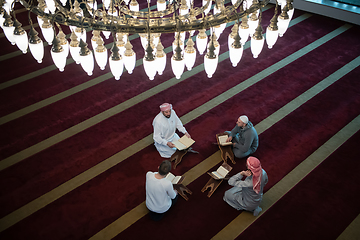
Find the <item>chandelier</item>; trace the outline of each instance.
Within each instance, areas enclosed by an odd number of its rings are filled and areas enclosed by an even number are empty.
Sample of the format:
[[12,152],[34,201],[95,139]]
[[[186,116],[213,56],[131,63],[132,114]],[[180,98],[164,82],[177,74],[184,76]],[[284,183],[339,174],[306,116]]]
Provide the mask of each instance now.
[[[211,78],[217,67],[220,47],[218,39],[228,23],[235,22],[228,37],[229,56],[233,67],[237,66],[242,56],[243,46],[250,36],[250,44],[252,55],[256,59],[262,50],[265,40],[261,24],[262,16],[262,10],[271,0],[178,0],[159,0],[151,6],[151,0],[147,0],[147,9],[140,10],[137,0],[95,0],[0,0],[0,23],[5,35],[12,45],[16,45],[25,54],[29,49],[34,58],[41,64],[44,53],[44,43],[35,29],[30,13],[35,14],[45,42],[51,45],[51,55],[55,65],[62,73],[66,64],[66,60],[69,54],[76,63],[81,65],[85,72],[91,77],[95,63],[103,71],[108,63],[115,80],[119,80],[125,68],[130,75],[133,71],[136,61],[136,54],[129,39],[130,34],[139,34],[144,52],[143,65],[148,78],[152,81],[156,74],[162,74],[166,66],[166,54],[160,38],[162,34],[174,34],[174,40],[172,44],[173,54],[171,58],[171,67],[176,78],[180,80],[185,68],[190,71],[194,65],[197,53],[204,56],[204,66],[207,76]],[[287,29],[294,11],[293,0],[277,0],[273,16],[266,30],[266,42],[269,49],[276,43],[278,36],[282,37]],[[28,35],[16,17],[15,4],[20,4],[27,10],[30,27]],[[109,54],[107,49],[104,45],[104,36],[107,40],[111,35],[114,40]],[[92,50],[87,46],[86,31],[92,31],[91,44]],[[69,41],[63,31],[63,27],[69,27],[71,32]],[[210,37],[205,32],[209,29]]]

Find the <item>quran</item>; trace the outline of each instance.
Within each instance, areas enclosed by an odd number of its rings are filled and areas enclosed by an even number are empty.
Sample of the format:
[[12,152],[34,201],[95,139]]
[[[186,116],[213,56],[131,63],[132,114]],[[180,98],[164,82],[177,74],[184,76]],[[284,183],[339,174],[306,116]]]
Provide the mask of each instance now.
[[165,178],[166,179],[167,179],[173,183],[171,184],[179,184],[183,181],[184,177],[182,176],[176,176],[170,172],[169,172]]
[[211,176],[215,179],[224,179],[228,173],[232,170],[232,167],[225,163],[221,165],[217,170],[210,173],[208,174]]
[[228,145],[232,145],[232,142],[226,142],[226,141],[228,137],[227,135],[223,135],[218,137],[219,143],[220,145],[224,146]]
[[196,142],[193,139],[189,138],[185,135],[184,136],[179,139],[179,140],[172,142],[178,150],[183,150],[188,148],[194,143]]

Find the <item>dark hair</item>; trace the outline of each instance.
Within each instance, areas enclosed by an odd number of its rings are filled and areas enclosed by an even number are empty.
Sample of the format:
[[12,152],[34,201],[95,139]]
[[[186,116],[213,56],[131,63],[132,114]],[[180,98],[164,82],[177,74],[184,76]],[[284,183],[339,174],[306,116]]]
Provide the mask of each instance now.
[[171,162],[169,160],[165,160],[160,164],[159,169],[159,174],[163,176],[167,175],[170,172],[171,168]]

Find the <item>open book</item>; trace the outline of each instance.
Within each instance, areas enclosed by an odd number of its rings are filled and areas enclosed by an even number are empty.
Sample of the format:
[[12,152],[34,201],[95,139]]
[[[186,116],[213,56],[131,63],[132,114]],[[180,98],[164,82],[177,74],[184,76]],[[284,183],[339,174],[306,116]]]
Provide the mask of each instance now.
[[223,135],[218,137],[219,143],[220,145],[224,146],[228,145],[232,145],[232,142],[226,142],[226,141],[228,137],[227,135]]
[[232,167],[225,163],[221,165],[217,170],[210,173],[208,174],[210,175],[215,179],[221,179],[225,178],[227,174],[231,171]]
[[179,140],[172,142],[178,150],[183,150],[188,148],[194,143],[196,142],[193,139],[189,138],[185,135],[184,136],[179,139]]
[[171,184],[179,184],[183,181],[184,177],[182,176],[177,176],[173,175],[170,171],[165,178],[166,179],[167,179],[173,183]]

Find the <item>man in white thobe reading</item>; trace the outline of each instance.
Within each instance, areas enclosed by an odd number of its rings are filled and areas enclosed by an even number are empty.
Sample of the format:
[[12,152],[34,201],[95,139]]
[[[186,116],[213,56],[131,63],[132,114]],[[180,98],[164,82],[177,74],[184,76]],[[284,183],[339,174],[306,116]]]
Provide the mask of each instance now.
[[187,132],[181,121],[172,108],[172,105],[168,103],[163,103],[160,107],[161,112],[154,118],[153,123],[154,134],[153,132],[154,145],[162,157],[166,158],[170,158],[176,150],[175,146],[172,142],[177,140],[180,138],[176,132],[176,128],[177,129],[184,134],[189,138],[192,138]]

